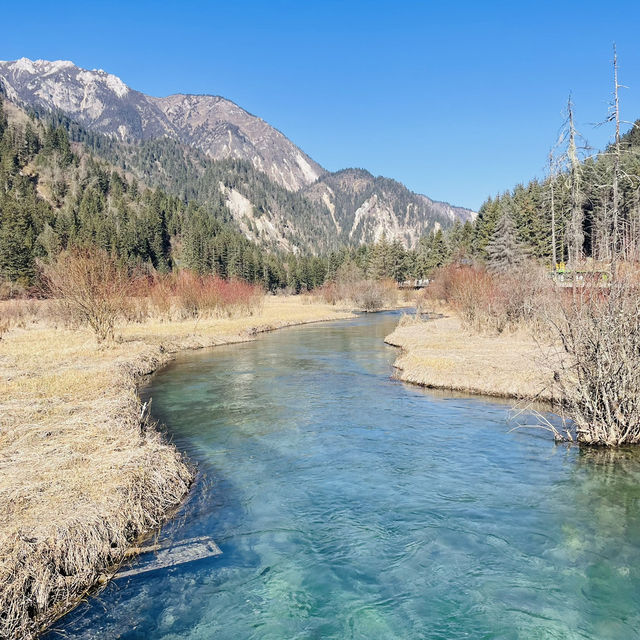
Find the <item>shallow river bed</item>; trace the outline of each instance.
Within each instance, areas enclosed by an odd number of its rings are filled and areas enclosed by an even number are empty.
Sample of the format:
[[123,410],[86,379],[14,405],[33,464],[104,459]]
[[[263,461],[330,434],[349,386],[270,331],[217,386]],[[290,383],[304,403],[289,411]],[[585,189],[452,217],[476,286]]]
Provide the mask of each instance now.
[[293,639],[560,639],[629,640],[640,637],[640,458],[632,453],[610,455],[554,445],[543,431],[510,430],[508,403],[424,391],[390,379],[395,350],[382,342],[398,320],[397,313],[367,315],[353,320],[281,330],[249,343],[184,354],[154,378],[143,396],[153,398],[153,416],[167,425],[174,442],[199,464],[200,476],[187,504],[162,535],[178,540],[205,535],[215,538],[224,555],[117,581],[66,617],[48,637],[82,638],[272,640]]

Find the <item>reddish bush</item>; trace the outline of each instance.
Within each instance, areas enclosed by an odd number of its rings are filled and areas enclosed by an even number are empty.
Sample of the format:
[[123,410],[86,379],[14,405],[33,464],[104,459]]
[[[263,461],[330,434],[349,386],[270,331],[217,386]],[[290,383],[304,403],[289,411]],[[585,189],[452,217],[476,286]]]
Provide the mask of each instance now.
[[552,289],[552,283],[537,265],[529,264],[505,274],[491,274],[484,267],[454,264],[438,269],[424,296],[429,300],[437,300],[449,304],[458,311],[466,325],[477,330],[486,330],[500,332],[526,325],[539,331],[544,324],[543,316],[547,309]]
[[340,293],[337,284],[334,282],[328,282],[317,288],[313,292],[314,295],[319,296],[322,300],[328,304],[335,305],[340,301]]
[[231,316],[237,313],[254,313],[262,303],[264,294],[260,287],[238,279],[225,280],[215,275],[200,275],[187,269],[175,273],[165,274],[157,274],[139,279],[137,290],[138,296],[147,298],[154,313],[161,317],[196,317],[201,315],[210,314]]

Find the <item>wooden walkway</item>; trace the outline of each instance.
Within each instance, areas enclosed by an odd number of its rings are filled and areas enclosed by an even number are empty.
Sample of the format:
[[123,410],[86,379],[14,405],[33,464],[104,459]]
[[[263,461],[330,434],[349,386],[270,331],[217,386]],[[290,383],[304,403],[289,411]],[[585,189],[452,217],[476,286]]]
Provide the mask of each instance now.
[[222,552],[215,542],[209,537],[199,537],[175,542],[170,542],[164,547],[150,546],[146,552],[144,546],[140,551],[144,553],[154,552],[153,558],[149,561],[143,561],[117,573],[113,578],[118,579],[137,575],[165,568],[181,565],[198,560],[220,556]]

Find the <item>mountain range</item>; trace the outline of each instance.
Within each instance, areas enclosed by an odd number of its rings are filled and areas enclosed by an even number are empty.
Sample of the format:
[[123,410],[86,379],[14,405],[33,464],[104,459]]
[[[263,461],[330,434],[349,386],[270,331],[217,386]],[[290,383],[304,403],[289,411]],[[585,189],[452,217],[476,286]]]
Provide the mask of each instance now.
[[347,244],[354,245],[374,241],[385,235],[389,239],[398,239],[407,247],[414,248],[422,234],[475,218],[475,212],[413,193],[400,183],[389,178],[375,177],[363,169],[348,169],[333,173],[327,171],[274,127],[221,96],[179,94],[158,98],[131,89],[119,78],[104,71],[83,69],[68,61],[21,60],[0,63],[0,89],[8,100],[23,108],[67,120],[68,129],[76,132],[78,141],[86,142],[90,135],[93,150],[151,186],[159,186],[184,198],[194,197],[202,201],[223,200],[235,225],[251,240],[281,250],[319,252]]

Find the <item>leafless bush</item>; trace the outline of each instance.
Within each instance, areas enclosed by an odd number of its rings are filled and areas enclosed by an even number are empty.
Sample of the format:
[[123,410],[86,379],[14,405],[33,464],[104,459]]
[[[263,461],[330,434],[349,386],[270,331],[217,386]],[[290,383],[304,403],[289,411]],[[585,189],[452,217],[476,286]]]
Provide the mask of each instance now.
[[584,444],[609,446],[640,444],[640,290],[627,281],[619,281],[607,289],[585,287],[575,292],[569,301],[559,305],[559,315],[549,320],[562,346],[562,355],[558,369],[554,374],[565,400],[567,414],[575,423],[577,440]]
[[6,279],[0,278],[0,300],[7,300],[12,298],[25,297],[27,292],[24,287],[19,284]]
[[59,254],[54,262],[43,267],[43,276],[48,293],[59,301],[61,308],[69,320],[75,324],[86,324],[93,330],[99,342],[113,339],[115,324],[118,318],[124,315],[131,290],[131,280],[126,270],[118,264],[114,257],[102,249],[72,249]]
[[125,322],[130,323],[142,323],[146,321],[151,314],[151,304],[148,297],[136,295],[132,295],[125,300],[122,313],[122,316]]
[[394,305],[397,301],[397,288],[394,282],[388,280],[378,281],[369,279],[361,282],[352,288],[352,298],[357,307],[365,311],[376,311]]
[[477,331],[501,333],[506,330],[513,330],[525,328],[538,334],[546,332],[547,323],[545,317],[548,306],[553,297],[553,286],[540,267],[534,264],[528,264],[517,268],[506,274],[491,274],[483,266],[449,265],[439,270],[425,292],[425,298],[421,303],[424,307],[426,300],[445,302],[457,310],[466,326]]
[[223,279],[213,274],[201,275],[189,270],[182,270],[167,274],[157,273],[137,279],[134,296],[138,301],[131,311],[133,320],[144,313],[165,319],[177,319],[194,318],[208,315],[228,317],[236,315],[252,315],[261,309],[264,298],[264,291],[261,287],[239,279]]
[[20,286],[7,280],[0,279],[0,338],[11,329],[15,327],[24,327],[38,319],[41,303],[42,301],[27,297],[27,291]]
[[24,328],[32,324],[40,322],[51,322],[55,320],[50,301],[45,299],[26,298],[14,298],[6,300],[0,300],[0,334],[3,328],[5,333],[13,328]]
[[359,309],[366,311],[374,311],[395,305],[398,297],[398,290],[396,284],[391,280],[377,280],[365,278],[363,271],[357,265],[346,263],[341,266],[336,275],[335,281],[327,283],[316,292],[325,302],[334,305],[340,303],[352,304]]
[[320,297],[324,302],[328,304],[335,305],[340,302],[339,292],[337,284],[334,282],[327,282],[322,286],[313,291],[313,293],[316,297]]
[[379,281],[368,279],[347,284],[327,283],[316,292],[326,303],[334,305],[340,303],[351,304],[358,309],[371,312],[396,305],[398,295],[396,285],[391,281]]

